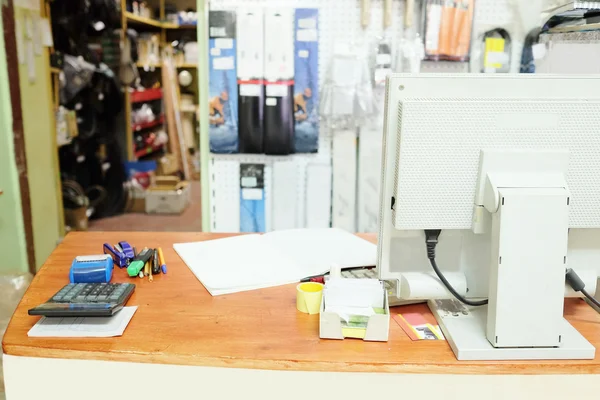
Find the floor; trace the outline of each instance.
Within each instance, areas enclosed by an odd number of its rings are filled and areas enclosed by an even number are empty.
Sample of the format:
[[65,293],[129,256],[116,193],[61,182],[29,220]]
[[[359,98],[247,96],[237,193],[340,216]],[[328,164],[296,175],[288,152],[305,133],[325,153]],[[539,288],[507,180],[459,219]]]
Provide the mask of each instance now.
[[201,215],[201,193],[199,180],[191,182],[191,203],[185,211],[179,215],[151,215],[140,213],[129,213],[118,216],[97,220],[90,221],[89,226],[89,231],[156,231],[179,232],[198,232],[202,230]]

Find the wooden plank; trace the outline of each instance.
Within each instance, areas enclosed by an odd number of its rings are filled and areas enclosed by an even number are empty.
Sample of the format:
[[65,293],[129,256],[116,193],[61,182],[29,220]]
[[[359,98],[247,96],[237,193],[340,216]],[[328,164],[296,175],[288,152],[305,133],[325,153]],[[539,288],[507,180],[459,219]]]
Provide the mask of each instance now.
[[[229,236],[225,234],[145,232],[74,232],[69,234],[53,253],[37,275],[17,308],[3,339],[3,351],[7,355],[51,358],[96,360],[276,370],[434,374],[521,375],[554,374],[600,374],[600,351],[593,360],[529,361],[484,362],[480,361],[457,361],[446,341],[412,341],[395,321],[390,321],[390,338],[388,342],[379,343],[348,339],[341,341],[319,339],[319,317],[299,313],[295,308],[296,284],[227,295],[212,297],[177,255],[172,246],[176,243],[209,240]],[[99,253],[104,242],[115,243],[125,239],[138,248],[161,246],[167,261],[169,274],[154,276],[154,281],[128,278],[126,270],[115,268],[112,282],[135,282],[136,290],[128,304],[140,307],[122,337],[85,339],[71,338],[28,338],[27,333],[39,318],[27,315],[27,310],[45,301],[68,282],[69,265],[76,255]],[[567,299],[565,303],[565,318],[595,346],[600,347],[600,316],[581,299]],[[374,242],[376,235],[359,235]]]
[[176,77],[176,72],[170,57],[165,57],[163,64],[162,75],[162,80],[164,96],[163,97],[168,125],[169,145],[172,154],[176,154],[183,173],[184,179],[189,180],[190,178],[191,164],[185,146],[183,135],[180,108],[180,103],[179,86]]

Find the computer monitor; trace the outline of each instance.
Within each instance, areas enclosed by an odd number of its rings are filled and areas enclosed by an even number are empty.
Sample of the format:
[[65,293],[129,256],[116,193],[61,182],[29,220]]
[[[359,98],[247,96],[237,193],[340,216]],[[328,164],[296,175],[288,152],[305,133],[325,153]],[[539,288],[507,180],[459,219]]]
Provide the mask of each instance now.
[[[563,318],[564,298],[582,296],[565,284],[565,273],[570,268],[583,280],[587,293],[594,296],[600,270],[600,76],[393,74],[387,80],[378,251],[379,278],[397,282],[397,297],[404,301],[427,300],[458,360],[541,359],[594,359],[595,348]],[[473,305],[464,305],[457,297]]]

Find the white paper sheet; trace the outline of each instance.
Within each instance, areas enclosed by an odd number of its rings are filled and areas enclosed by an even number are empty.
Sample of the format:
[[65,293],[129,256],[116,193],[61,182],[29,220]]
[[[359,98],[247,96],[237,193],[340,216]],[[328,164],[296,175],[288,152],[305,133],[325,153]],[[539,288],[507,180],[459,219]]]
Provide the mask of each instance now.
[[174,248],[189,268],[213,296],[287,284],[297,282],[303,278],[328,272],[333,263],[344,267],[373,266],[376,260],[376,245],[359,238],[354,235],[339,229],[297,229],[271,232],[263,235],[245,235],[222,239],[192,243],[175,244]]
[[110,337],[121,336],[137,310],[137,306],[124,307],[124,308],[112,317],[42,317],[28,332],[28,337]]

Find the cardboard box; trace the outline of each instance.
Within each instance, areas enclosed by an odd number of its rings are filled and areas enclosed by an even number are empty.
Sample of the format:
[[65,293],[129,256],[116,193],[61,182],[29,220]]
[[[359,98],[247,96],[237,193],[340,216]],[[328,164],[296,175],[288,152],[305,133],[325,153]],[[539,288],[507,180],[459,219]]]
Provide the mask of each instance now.
[[318,28],[318,9],[308,9],[300,8],[295,10],[295,53],[294,60],[295,64],[294,101],[295,137],[295,153],[313,153],[318,151],[319,127],[319,86],[318,61],[319,57]]
[[264,105],[265,90],[263,77],[264,51],[264,23],[262,10],[254,8],[237,10],[237,70],[239,99],[238,103],[239,123],[239,153],[263,153],[263,131]]
[[125,211],[135,213],[142,213],[146,212],[146,191],[139,187],[133,187],[131,191],[131,198],[129,204],[129,208]]
[[265,27],[264,31],[265,41],[264,76],[266,81],[264,115],[264,153],[272,155],[286,155],[294,152],[294,34],[294,14],[292,9],[268,9],[264,15]]
[[157,161],[157,168],[156,173],[159,175],[171,175],[179,172],[179,164],[177,158],[174,154],[166,154]]
[[65,221],[67,226],[71,227],[72,230],[77,231],[88,231],[88,224],[87,207],[81,207],[74,209],[65,209]]
[[[145,202],[146,208],[146,213],[151,214],[180,214],[187,208],[190,203],[190,186],[188,181],[181,181],[174,184],[166,183],[160,186],[151,186],[146,192],[146,197]],[[170,177],[160,177],[163,178],[172,178]]]
[[265,168],[265,164],[240,164],[240,232],[266,232],[265,197],[265,187],[264,182]]
[[210,149],[212,153],[238,153],[238,93],[236,63],[236,11],[209,11],[209,127]]

